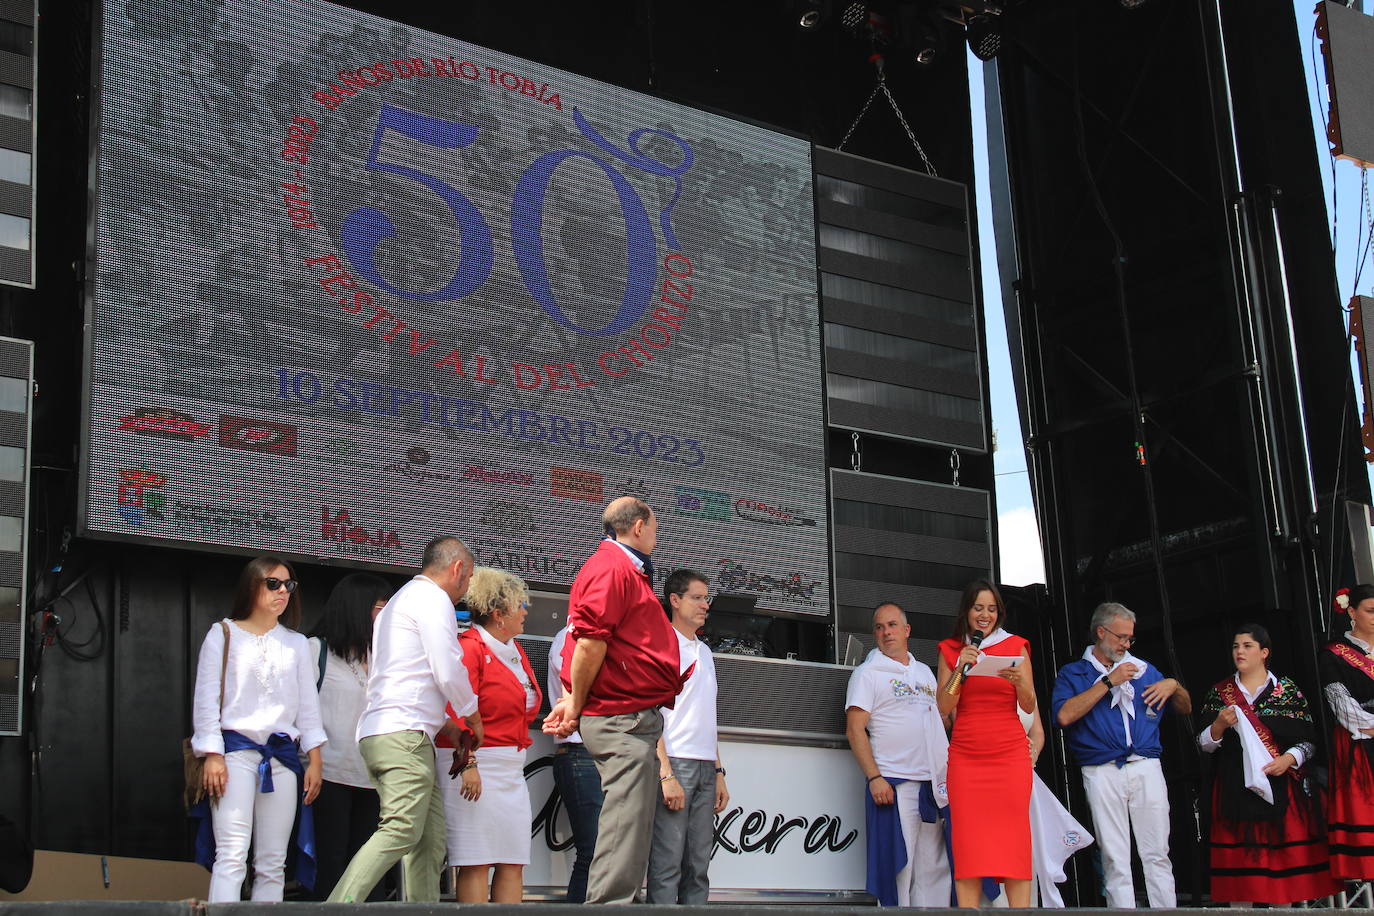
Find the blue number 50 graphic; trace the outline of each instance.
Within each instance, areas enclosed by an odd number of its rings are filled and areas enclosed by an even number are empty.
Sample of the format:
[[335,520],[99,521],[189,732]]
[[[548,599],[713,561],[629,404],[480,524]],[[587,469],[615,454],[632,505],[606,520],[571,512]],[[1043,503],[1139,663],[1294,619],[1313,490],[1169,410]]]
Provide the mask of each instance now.
[[[578,150],[560,150],[542,155],[521,174],[512,201],[512,244],[517,265],[529,293],[550,318],[571,331],[588,336],[611,336],[630,328],[645,314],[651,301],[656,273],[656,239],[647,211],[636,189],[610,160]],[[588,159],[604,172],[616,192],[626,231],[626,285],[619,311],[604,327],[584,328],[567,316],[554,298],[543,248],[544,208],[548,189],[558,165],[571,158]],[[463,299],[480,288],[491,276],[494,258],[492,234],[480,211],[460,192],[439,179],[409,167],[377,161],[384,132],[389,129],[419,143],[438,149],[462,149],[474,143],[480,128],[383,103],[366,165],[367,169],[394,174],[424,184],[445,201],[453,215],[459,232],[459,263],[453,278],[441,289],[429,292],[401,289],[382,276],[376,265],[376,250],[381,242],[396,235],[396,226],[384,212],[373,207],[359,207],[347,215],[341,228],[342,248],[359,275],[396,296],[417,301],[447,301]],[[661,129],[640,129],[628,135],[628,152],[608,141],[574,109],[574,121],[580,132],[601,151],[635,168],[674,181],[677,189],[658,215],[665,242],[676,251],[679,247],[671,222],[671,214],[681,194],[682,176],[692,165],[693,153],[687,142]],[[645,153],[639,145],[645,136],[662,137],[678,146],[682,158],[675,164],[665,163]]]

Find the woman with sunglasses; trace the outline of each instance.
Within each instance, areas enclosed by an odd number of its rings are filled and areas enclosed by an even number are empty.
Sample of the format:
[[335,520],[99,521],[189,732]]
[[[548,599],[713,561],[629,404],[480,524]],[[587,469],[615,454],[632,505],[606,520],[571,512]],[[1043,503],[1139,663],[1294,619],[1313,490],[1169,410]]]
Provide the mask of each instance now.
[[[347,574],[333,587],[309,643],[324,729],[329,739],[322,748],[323,780],[313,811],[316,836],[317,876],[313,899],[325,901],[350,861],[377,828],[381,801],[371,782],[356,739],[357,726],[365,706],[374,620],[396,589],[378,575],[360,572]],[[385,883],[379,883],[366,900],[376,902],[385,898]]]
[[[455,779],[443,779],[450,865],[458,868],[456,891],[458,903],[520,903],[523,896],[523,867],[530,862],[531,804],[523,773],[530,725],[543,699],[530,662],[515,638],[524,631],[529,596],[525,582],[507,571],[479,566],[473,573],[465,599],[474,624],[459,637],[464,663],[477,696],[485,733],[484,742]],[[452,729],[447,727],[435,745],[452,746]],[[449,752],[438,749],[440,772],[448,768]],[[459,727],[450,710],[450,727]]]
[[[213,863],[209,902],[240,901],[250,843],[254,850],[253,901],[281,901],[287,849],[298,816],[309,817],[300,807],[314,801],[322,782],[321,746],[325,741],[310,652],[304,636],[291,629],[300,623],[300,594],[290,565],[270,555],[251,560],[240,574],[230,617],[211,627],[200,650],[193,703],[193,749],[204,758],[203,784],[210,801],[212,835],[197,841],[197,861]],[[305,854],[298,860],[297,879],[313,884],[313,860]],[[308,765],[301,767],[301,751],[308,753]]]
[[1268,671],[1271,642],[1267,629],[1254,623],[1238,627],[1230,650],[1236,673],[1211,688],[1201,709],[1202,719],[1208,723],[1198,736],[1199,747],[1217,760],[1213,775],[1210,837],[1211,895],[1213,902],[1249,905],[1256,902],[1280,907],[1333,894],[1339,889],[1330,874],[1328,850],[1317,791],[1301,777],[1301,769],[1315,756],[1315,731],[1308,703],[1294,682]]

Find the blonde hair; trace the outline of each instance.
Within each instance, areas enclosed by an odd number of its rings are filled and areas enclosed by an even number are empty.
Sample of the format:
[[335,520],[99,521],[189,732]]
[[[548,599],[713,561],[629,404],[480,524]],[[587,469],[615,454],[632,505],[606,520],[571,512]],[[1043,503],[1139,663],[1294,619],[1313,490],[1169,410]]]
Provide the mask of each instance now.
[[523,580],[508,571],[491,567],[479,566],[474,569],[464,600],[475,623],[483,625],[516,605],[528,601],[529,595],[527,587]]

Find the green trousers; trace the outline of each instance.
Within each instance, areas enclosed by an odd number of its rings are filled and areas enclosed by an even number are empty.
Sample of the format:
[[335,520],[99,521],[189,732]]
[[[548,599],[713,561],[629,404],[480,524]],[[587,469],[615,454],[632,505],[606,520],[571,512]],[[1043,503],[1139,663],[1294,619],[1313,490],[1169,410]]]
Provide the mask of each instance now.
[[443,799],[436,780],[434,747],[424,731],[403,731],[363,738],[358,744],[371,780],[380,797],[380,820],[377,830],[352,859],[327,902],[362,902],[397,860],[403,860],[405,901],[434,902],[439,900],[439,880],[446,852],[446,834]]

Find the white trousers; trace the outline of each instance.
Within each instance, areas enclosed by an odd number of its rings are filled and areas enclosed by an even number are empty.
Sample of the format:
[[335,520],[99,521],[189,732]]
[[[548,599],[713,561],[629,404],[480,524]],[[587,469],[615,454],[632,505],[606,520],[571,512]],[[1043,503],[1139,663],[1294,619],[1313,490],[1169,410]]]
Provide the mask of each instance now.
[[266,794],[258,791],[257,768],[262,758],[256,750],[241,750],[225,755],[228,772],[225,793],[212,808],[212,820],[216,846],[216,853],[207,902],[238,902],[241,897],[250,842],[254,850],[254,878],[251,899],[255,901],[282,901],[284,889],[284,872],[288,845],[297,810],[300,789],[296,775],[274,758],[271,762],[274,791]]
[[1131,869],[1131,836],[1133,832],[1141,860],[1150,908],[1176,908],[1175,885],[1168,845],[1170,825],[1167,788],[1159,759],[1145,759],[1130,762],[1119,768],[1113,763],[1082,767],[1082,774],[1094,825],[1094,833],[1101,853],[1108,907],[1120,909],[1135,908],[1135,894]]
[[943,831],[940,823],[923,823],[919,814],[919,794],[921,782],[912,780],[895,787],[895,798],[907,855],[907,864],[896,876],[897,905],[901,907],[925,907],[948,908],[950,904],[951,874],[945,847]]

